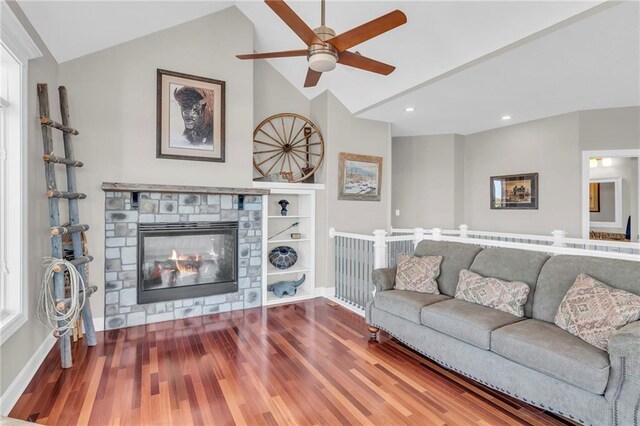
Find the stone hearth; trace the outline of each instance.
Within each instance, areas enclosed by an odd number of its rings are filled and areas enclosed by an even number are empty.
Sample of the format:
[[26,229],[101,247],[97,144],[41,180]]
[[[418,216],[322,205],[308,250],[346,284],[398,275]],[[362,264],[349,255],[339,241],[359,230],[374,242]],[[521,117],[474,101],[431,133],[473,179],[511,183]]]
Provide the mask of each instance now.
[[[216,313],[261,306],[262,224],[262,197],[258,195],[245,195],[243,210],[238,210],[238,195],[222,194],[138,192],[138,209],[132,208],[132,192],[109,191],[105,187],[105,259],[105,329],[114,329]],[[201,222],[238,221],[238,292],[166,302],[137,305],[137,229],[139,223],[188,222]]]

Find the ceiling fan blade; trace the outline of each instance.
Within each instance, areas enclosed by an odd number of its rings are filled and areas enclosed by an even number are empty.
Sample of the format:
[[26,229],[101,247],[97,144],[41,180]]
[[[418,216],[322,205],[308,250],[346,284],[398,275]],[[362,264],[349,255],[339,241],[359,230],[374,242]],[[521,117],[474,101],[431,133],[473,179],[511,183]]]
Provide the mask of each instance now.
[[239,59],[256,59],[277,58],[288,57],[307,56],[309,50],[305,49],[295,50],[274,52],[247,54],[235,55]]
[[291,29],[309,46],[315,43],[320,44],[324,44],[307,24],[282,0],[264,0],[267,4]]
[[316,86],[322,74],[321,72],[314,71],[310,67],[306,76],[304,87],[312,87]]
[[404,24],[407,22],[407,17],[403,12],[396,10],[348,31],[326,41],[333,45],[340,53],[352,47]]
[[361,55],[347,51],[340,53],[338,63],[345,65],[380,74],[387,75],[394,71],[395,67],[382,62],[377,61]]

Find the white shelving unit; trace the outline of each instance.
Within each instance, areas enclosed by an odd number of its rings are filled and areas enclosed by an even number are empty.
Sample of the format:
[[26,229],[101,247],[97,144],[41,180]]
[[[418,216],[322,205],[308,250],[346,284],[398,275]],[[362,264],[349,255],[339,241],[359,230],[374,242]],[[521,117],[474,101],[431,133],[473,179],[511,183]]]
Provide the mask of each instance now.
[[[263,211],[263,279],[262,300],[264,306],[286,303],[290,303],[315,297],[315,247],[316,243],[315,226],[315,203],[316,191],[324,189],[324,185],[318,184],[294,184],[259,182],[254,182],[254,187],[270,189],[270,194],[263,197],[264,206]],[[292,247],[298,253],[298,260],[293,266],[287,269],[279,269],[271,265],[268,259],[270,252],[275,248],[282,245]],[[268,285],[280,281],[298,280],[304,273],[306,277],[304,283],[298,287],[296,295],[279,298],[267,290]],[[285,199],[290,203],[287,208],[288,213],[285,217],[280,214],[281,208],[277,201]],[[287,228],[295,222],[299,222],[298,226],[290,229],[270,239],[270,237]],[[291,233],[301,233],[301,239],[294,239],[290,237]]]

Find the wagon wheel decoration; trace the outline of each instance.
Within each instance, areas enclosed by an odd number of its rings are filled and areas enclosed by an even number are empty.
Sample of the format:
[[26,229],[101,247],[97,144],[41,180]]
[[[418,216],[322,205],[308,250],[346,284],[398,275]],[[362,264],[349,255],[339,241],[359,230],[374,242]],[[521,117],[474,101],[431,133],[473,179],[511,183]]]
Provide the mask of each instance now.
[[300,182],[313,175],[322,162],[324,153],[324,141],[318,128],[308,119],[300,115],[292,113],[282,113],[267,118],[258,125],[254,132],[253,139],[253,165],[261,175],[266,178],[272,175],[277,174],[286,181],[293,182]]

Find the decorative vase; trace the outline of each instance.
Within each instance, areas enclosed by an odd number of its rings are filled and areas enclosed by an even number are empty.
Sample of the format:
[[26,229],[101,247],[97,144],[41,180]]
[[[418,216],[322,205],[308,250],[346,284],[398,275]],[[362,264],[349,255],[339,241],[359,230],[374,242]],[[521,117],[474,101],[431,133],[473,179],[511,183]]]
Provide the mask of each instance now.
[[280,200],[278,203],[281,207],[281,213],[280,211],[281,216],[287,216],[288,213],[287,208],[288,204],[290,204],[287,200],[283,199],[284,200]]
[[279,269],[287,269],[293,266],[297,262],[298,258],[297,252],[291,247],[287,246],[279,246],[270,251],[269,256],[269,262],[275,267]]

